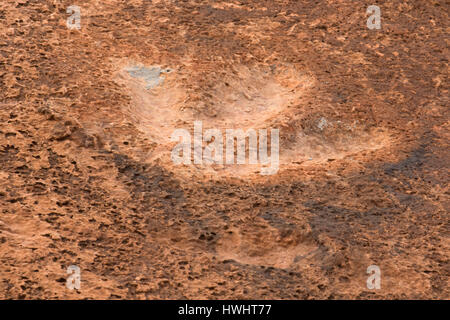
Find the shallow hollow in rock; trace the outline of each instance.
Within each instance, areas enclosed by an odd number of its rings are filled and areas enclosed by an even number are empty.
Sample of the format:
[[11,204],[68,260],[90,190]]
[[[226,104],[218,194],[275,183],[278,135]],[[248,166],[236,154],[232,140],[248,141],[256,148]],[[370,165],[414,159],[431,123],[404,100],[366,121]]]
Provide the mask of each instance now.
[[[368,149],[372,150],[380,148],[386,144],[387,136],[383,131],[367,132],[362,126],[329,120],[324,117],[318,117],[313,125],[317,129],[306,133],[295,119],[304,111],[305,106],[304,95],[315,86],[316,79],[290,65],[250,67],[242,65],[234,66],[219,78],[214,78],[201,89],[201,95],[189,89],[183,79],[189,78],[188,72],[180,67],[164,68],[160,66],[147,67],[141,64],[121,66],[116,78],[118,82],[124,85],[131,99],[130,104],[124,107],[124,112],[134,125],[156,146],[146,157],[146,161],[158,161],[172,168],[183,168],[189,171],[209,172],[213,175],[245,175],[259,172],[262,164],[239,164],[225,165],[225,159],[221,164],[189,166],[175,166],[171,158],[171,152],[176,144],[170,139],[176,129],[185,129],[193,135],[194,121],[202,121],[203,132],[208,129],[217,129],[223,133],[223,139],[227,129],[241,129],[245,132],[249,129],[279,129],[280,133],[279,150],[280,168],[296,164],[308,165],[308,161],[325,162],[329,159],[340,159],[350,154]],[[246,148],[246,159],[249,159],[248,142]],[[210,143],[203,141],[203,147]],[[191,152],[193,160],[195,152]]]

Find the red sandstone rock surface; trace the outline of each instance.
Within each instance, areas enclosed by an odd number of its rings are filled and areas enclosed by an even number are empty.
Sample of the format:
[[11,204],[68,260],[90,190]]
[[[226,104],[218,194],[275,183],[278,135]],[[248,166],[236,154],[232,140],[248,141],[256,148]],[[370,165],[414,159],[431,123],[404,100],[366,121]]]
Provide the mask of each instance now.
[[[76,3],[64,0],[3,0],[0,9],[0,299],[179,299],[183,298],[232,299],[449,299],[449,172],[448,1],[376,1],[381,8],[382,30],[369,30],[366,25],[368,1],[196,1],[92,0]],[[175,166],[170,159],[170,133],[176,128],[192,129],[193,120],[201,120],[205,128],[280,128],[280,169],[275,175],[260,176],[256,167],[243,165]],[[142,80],[131,77],[125,68],[137,64],[171,69],[157,87],[148,90]],[[68,30],[66,8],[73,4],[81,6],[81,30]],[[368,290],[366,269],[372,264],[381,268],[381,290]],[[66,287],[67,269],[72,264],[81,269],[81,289],[72,291]]]

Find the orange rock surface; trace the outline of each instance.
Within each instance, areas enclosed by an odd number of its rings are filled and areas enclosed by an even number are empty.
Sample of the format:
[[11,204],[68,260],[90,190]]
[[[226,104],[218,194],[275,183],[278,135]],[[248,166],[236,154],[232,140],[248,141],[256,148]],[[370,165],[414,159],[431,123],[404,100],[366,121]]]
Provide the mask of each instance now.
[[[0,299],[449,299],[449,108],[448,57],[449,3],[445,1],[381,1],[381,30],[368,30],[365,2],[348,0],[310,1],[200,1],[94,0],[75,2],[62,0],[2,0],[0,10]],[[280,128],[280,169],[275,175],[261,176],[257,165],[174,165],[170,157],[173,146],[170,135],[177,127],[192,130],[194,120],[202,120],[204,128]],[[149,78],[132,76],[130,66],[160,66],[162,78],[149,85]],[[66,24],[68,6],[75,4],[81,7],[81,30],[69,30]],[[81,271],[81,286],[77,291],[66,288],[68,266],[77,265]],[[381,271],[381,290],[367,289],[368,266],[377,264]]]

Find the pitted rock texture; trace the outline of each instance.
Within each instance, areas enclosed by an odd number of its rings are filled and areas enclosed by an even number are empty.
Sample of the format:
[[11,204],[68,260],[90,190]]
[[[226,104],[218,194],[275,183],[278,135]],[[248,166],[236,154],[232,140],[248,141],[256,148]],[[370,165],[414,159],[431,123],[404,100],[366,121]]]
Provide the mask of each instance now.
[[[449,1],[378,1],[382,16],[382,30],[369,30],[366,25],[368,3],[359,1],[205,1],[89,0],[81,2],[81,30],[69,30],[66,25],[68,0],[3,0],[0,9],[0,299],[449,299],[449,118],[448,53]],[[245,166],[175,166],[170,160],[170,133],[176,128],[192,129],[193,120],[201,120],[207,128],[280,128],[280,170],[274,175],[262,176]],[[366,269],[372,264],[381,268],[381,290],[368,290]],[[81,269],[81,289],[72,291],[66,287],[67,269],[72,264]],[[158,72],[136,72],[154,66]]]

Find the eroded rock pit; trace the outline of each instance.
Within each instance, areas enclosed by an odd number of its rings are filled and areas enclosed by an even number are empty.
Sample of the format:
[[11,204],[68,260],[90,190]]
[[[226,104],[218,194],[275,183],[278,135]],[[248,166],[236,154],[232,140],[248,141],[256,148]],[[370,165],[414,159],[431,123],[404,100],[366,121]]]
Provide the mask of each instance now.
[[[249,161],[249,138],[246,139],[246,164],[226,164],[225,159],[221,164],[197,165],[191,168],[185,165],[175,166],[171,158],[171,153],[176,144],[170,139],[176,129],[185,129],[193,134],[194,122],[201,122],[203,130],[217,129],[223,133],[224,149],[226,145],[225,133],[227,129],[242,130],[278,129],[280,133],[279,142],[279,161],[281,169],[299,165],[307,166],[311,163],[323,163],[330,159],[340,159],[365,150],[376,150],[388,145],[389,137],[386,131],[380,128],[369,129],[356,121],[352,123],[330,120],[318,115],[312,120],[305,121],[302,116],[310,105],[311,92],[317,84],[313,76],[290,65],[249,67],[243,65],[233,66],[218,79],[210,83],[206,92],[200,98],[188,90],[185,84],[189,79],[189,72],[182,68],[154,66],[146,66],[126,61],[118,64],[116,81],[125,87],[132,101],[123,109],[128,118],[141,130],[156,147],[145,156],[146,161],[159,161],[171,170],[187,172],[206,173],[216,176],[240,176],[261,172],[261,163],[253,164]],[[203,140],[203,149],[210,142]],[[195,158],[190,162],[195,164]]]

